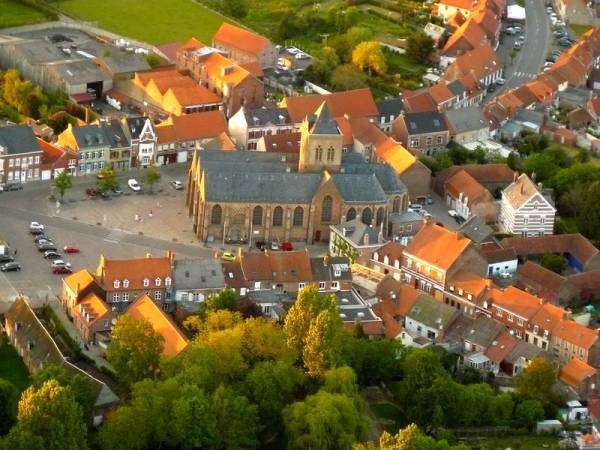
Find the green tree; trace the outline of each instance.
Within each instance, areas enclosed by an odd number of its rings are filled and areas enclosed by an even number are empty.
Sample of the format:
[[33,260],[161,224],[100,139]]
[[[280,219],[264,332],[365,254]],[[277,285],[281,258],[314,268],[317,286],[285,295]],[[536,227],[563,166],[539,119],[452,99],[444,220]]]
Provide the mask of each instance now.
[[434,46],[433,39],[420,30],[410,34],[407,40],[406,55],[414,62],[418,64],[424,63],[429,55],[433,52]]
[[600,181],[594,181],[586,189],[580,213],[577,217],[577,226],[581,233],[590,239],[596,241],[600,241],[600,226],[597,225],[600,223]]
[[289,450],[302,450],[306,449],[323,450],[350,450],[355,442],[366,440],[368,428],[368,420],[363,411],[359,410],[354,399],[341,394],[334,394],[322,391],[307,397],[304,401],[293,403],[284,410],[283,415]]
[[387,71],[387,66],[383,52],[380,43],[376,41],[365,41],[367,42],[362,42],[355,47],[352,53],[352,63],[363,71],[367,70],[370,76],[374,73],[380,75],[384,75]]
[[544,407],[558,400],[553,389],[557,379],[556,371],[548,360],[544,358],[538,357],[533,360],[522,373],[518,374],[515,378],[515,385],[517,393],[524,398],[530,400],[538,400]]
[[566,267],[567,260],[561,255],[555,254],[543,254],[541,261],[541,265],[545,268],[559,274],[563,272]]
[[161,60],[159,56],[154,53],[150,53],[145,56],[146,62],[153,68],[157,67],[161,64]]
[[233,449],[252,447],[256,446],[257,442],[257,435],[259,426],[258,421],[258,413],[256,405],[252,405],[246,397],[237,395],[231,388],[221,385],[214,393],[212,397],[213,408],[216,419],[216,425],[217,435],[222,448]]
[[304,342],[303,355],[304,364],[310,376],[321,376],[332,364],[332,355],[335,348],[335,339],[337,338],[339,330],[339,316],[335,316],[326,310],[320,312],[310,326]]
[[161,175],[156,166],[154,162],[155,161],[151,161],[148,167],[145,171],[143,179],[145,183],[149,185],[151,194],[153,191],[153,185],[160,181]]
[[537,400],[524,400],[516,407],[515,418],[518,424],[525,427],[531,429],[535,426],[537,422],[544,419],[544,408],[541,402]]
[[329,46],[325,46],[317,51],[314,55],[313,63],[311,67],[314,74],[318,77],[320,82],[328,82],[331,74],[335,68],[339,65],[340,61],[335,49]]
[[76,450],[88,449],[86,441],[86,427],[83,420],[81,407],[77,404],[69,388],[60,386],[56,380],[48,380],[38,390],[31,386],[23,393],[18,406],[17,424],[12,428],[6,438],[5,444],[7,448],[16,449]]
[[71,375],[64,368],[49,364],[40,369],[33,375],[32,385],[37,389],[41,388],[46,381],[54,380],[64,387],[69,387],[76,402],[81,406],[86,422],[90,425],[93,417],[93,408],[97,398],[96,386],[90,377],[80,374]]
[[112,168],[103,168],[99,173],[97,180],[97,187],[100,192],[107,192],[115,189],[119,186],[118,181],[116,174],[116,171]]
[[136,319],[127,315],[121,315],[117,320],[111,332],[111,341],[107,350],[107,359],[114,368],[122,384],[127,387],[133,383],[147,377],[153,377],[158,368],[161,354],[163,350],[163,337],[155,331],[149,322]]
[[499,426],[506,426],[510,425],[514,411],[514,403],[512,395],[509,393],[499,393],[491,399],[489,407],[489,413],[492,423]]
[[554,188],[557,194],[561,195],[569,190],[573,186],[578,183],[579,183],[585,186],[595,181],[600,180],[600,167],[595,166],[593,163],[576,163],[567,168],[560,169],[550,181],[550,186]]
[[224,310],[234,311],[240,300],[238,294],[232,289],[228,288],[223,290],[216,295],[208,298],[205,303],[207,311],[211,311]]
[[245,0],[222,0],[222,9],[226,15],[229,15],[235,18],[242,18],[246,16],[248,12],[248,8]]
[[446,441],[437,441],[432,437],[426,435],[414,424],[410,424],[405,428],[398,431],[394,436],[385,431],[382,434],[377,445],[371,442],[366,445],[357,445],[353,450],[467,450],[470,448],[464,445],[449,446]]
[[367,86],[367,77],[365,73],[352,64],[343,64],[336,67],[331,74],[330,81],[331,86],[336,90],[343,91],[361,88]]
[[525,172],[530,176],[535,173],[536,179],[538,181],[545,181],[551,178],[559,171],[560,167],[555,162],[550,155],[543,153],[537,153],[529,156],[525,161],[523,167]]
[[60,193],[60,199],[62,203],[64,196],[66,191],[72,187],[72,176],[68,171],[64,170],[58,174],[53,180],[53,184]]
[[324,375],[324,379],[323,390],[330,393],[345,395],[349,397],[357,397],[359,396],[356,373],[348,366],[343,366],[327,371]]
[[357,377],[358,383],[362,386],[376,385],[390,380],[398,376],[401,372],[402,355],[405,350],[400,341],[393,339],[369,340],[356,337],[343,333],[339,345],[340,360],[339,364],[344,364],[350,366],[354,371]]
[[0,378],[0,436],[6,434],[15,421],[17,416],[17,403],[19,399],[19,393],[16,387],[10,382]]

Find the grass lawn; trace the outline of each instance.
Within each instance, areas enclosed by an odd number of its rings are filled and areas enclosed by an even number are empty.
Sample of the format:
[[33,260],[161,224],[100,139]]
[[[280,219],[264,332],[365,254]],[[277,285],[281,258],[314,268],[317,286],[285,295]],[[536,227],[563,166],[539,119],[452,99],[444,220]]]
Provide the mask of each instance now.
[[380,421],[385,430],[391,433],[396,433],[404,421],[403,415],[401,409],[397,405],[387,402],[383,402],[381,403],[376,403],[370,404],[370,408]]
[[0,378],[8,380],[12,383],[21,391],[25,390],[29,384],[29,374],[26,367],[14,348],[6,342],[0,339]]
[[0,28],[18,26],[45,21],[47,17],[45,13],[34,9],[15,0],[0,0]]
[[461,443],[464,443],[472,447],[484,447],[490,450],[503,450],[509,448],[523,450],[540,450],[544,449],[549,450],[558,450],[559,448],[557,438],[550,436],[515,436],[513,437],[485,438],[477,438],[461,440]]
[[97,22],[98,26],[122,35],[154,44],[160,44],[177,41],[184,42],[191,37],[195,37],[207,44],[212,43],[212,37],[223,21],[223,17],[190,0],[153,0],[149,2],[137,0],[61,0],[57,4],[60,10],[76,18],[87,21]]
[[580,25],[572,24],[568,26],[573,30],[573,31],[576,35],[578,38],[580,36],[589,30],[594,27],[587,25]]

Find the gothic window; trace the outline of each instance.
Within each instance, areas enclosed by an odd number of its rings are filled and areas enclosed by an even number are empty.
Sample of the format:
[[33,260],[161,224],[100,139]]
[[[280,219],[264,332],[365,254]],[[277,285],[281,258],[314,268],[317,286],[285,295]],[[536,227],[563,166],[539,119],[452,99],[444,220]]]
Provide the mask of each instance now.
[[395,197],[393,201],[393,205],[392,210],[393,213],[400,213],[401,203],[400,197]]
[[323,150],[321,146],[317,146],[315,150],[315,161],[322,161],[323,154]]
[[369,225],[372,223],[373,215],[372,210],[369,208],[365,208],[362,213],[362,221],[364,224]]
[[256,206],[253,211],[253,215],[252,222],[253,225],[262,225],[263,215],[263,208],[260,206]]
[[346,216],[346,220],[349,221],[350,221],[356,218],[356,210],[353,208],[351,208],[347,211]]
[[275,227],[281,227],[283,224],[283,208],[279,206],[274,209],[273,213],[272,224]]
[[299,227],[303,226],[303,221],[304,211],[302,207],[299,206],[295,208],[293,216],[293,225]]
[[379,208],[378,208],[376,216],[376,225],[379,226],[380,226],[384,219],[384,209],[385,208],[381,207]]
[[333,202],[331,196],[327,195],[323,200],[322,205],[321,218],[321,222],[331,222],[332,218],[332,206]]
[[211,220],[212,225],[217,225],[221,224],[222,216],[222,208],[218,205],[214,205],[212,209]]
[[334,148],[330,146],[327,150],[327,161],[330,162],[334,161],[335,157],[335,150]]

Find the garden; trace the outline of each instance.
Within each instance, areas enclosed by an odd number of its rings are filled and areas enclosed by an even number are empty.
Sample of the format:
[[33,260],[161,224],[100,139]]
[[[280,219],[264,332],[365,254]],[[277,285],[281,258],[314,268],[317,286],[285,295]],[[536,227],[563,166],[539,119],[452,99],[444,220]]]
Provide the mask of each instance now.
[[29,373],[25,365],[12,345],[9,344],[6,338],[0,336],[0,378],[8,381],[14,385],[21,393],[29,386],[30,382]]

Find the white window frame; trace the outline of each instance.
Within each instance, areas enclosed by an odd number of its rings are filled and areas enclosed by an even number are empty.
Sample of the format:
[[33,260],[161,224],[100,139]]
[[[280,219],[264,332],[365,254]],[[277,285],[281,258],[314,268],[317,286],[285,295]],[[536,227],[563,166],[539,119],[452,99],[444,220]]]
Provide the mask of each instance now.
[[118,280],[114,280],[113,284],[114,288],[120,288],[120,281]]
[[150,283],[150,280],[148,278],[144,278],[143,282],[143,286],[146,287],[148,287]]
[[166,277],[165,280],[165,286],[170,287],[172,283],[172,279],[170,277]]
[[158,301],[162,300],[162,292],[160,290],[156,290],[154,294],[154,298],[157,302]]
[[161,286],[161,281],[160,277],[157,277],[155,280],[155,286]]
[[120,301],[120,297],[119,293],[113,293],[112,299],[113,303],[114,301],[115,303]]
[[123,282],[123,286],[124,288],[128,288],[129,286],[129,281],[128,279],[124,279]]

